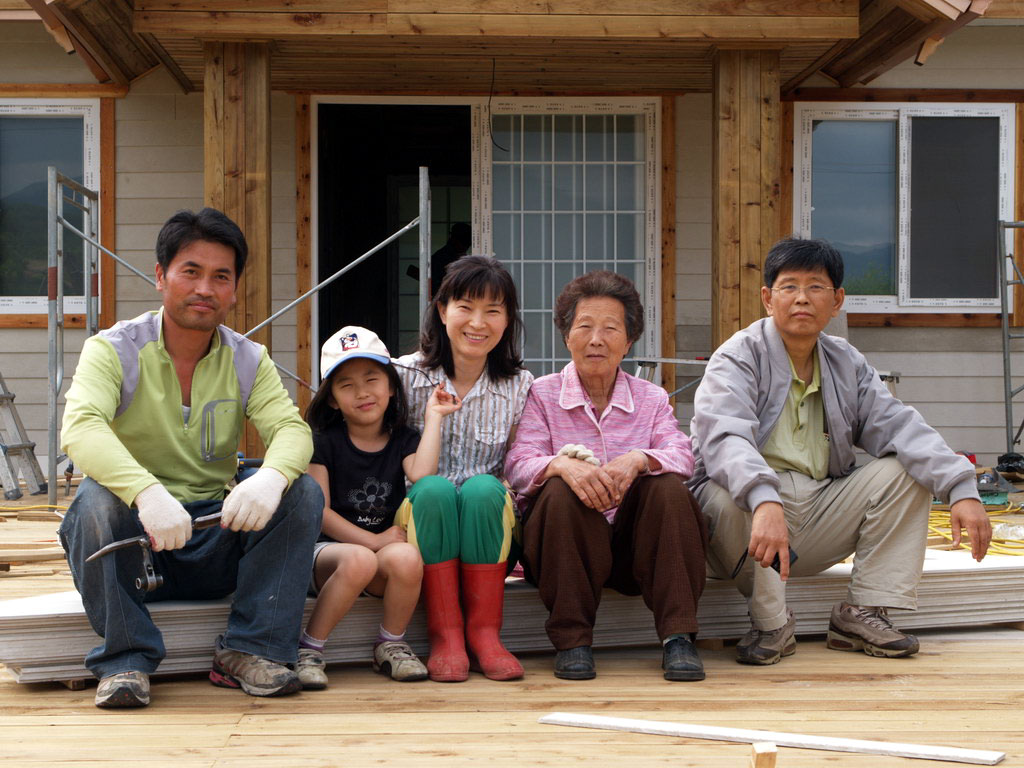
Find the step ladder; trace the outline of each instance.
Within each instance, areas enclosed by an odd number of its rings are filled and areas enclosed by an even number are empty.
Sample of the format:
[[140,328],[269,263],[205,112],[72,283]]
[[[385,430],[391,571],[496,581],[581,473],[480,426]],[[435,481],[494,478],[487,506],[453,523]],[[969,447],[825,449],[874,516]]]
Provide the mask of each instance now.
[[14,406],[15,395],[7,389],[3,376],[0,373],[0,455],[0,483],[3,487],[5,498],[11,500],[20,498],[22,494],[19,482],[19,473],[24,480],[32,495],[47,492],[47,484],[39,463],[34,453],[35,443],[28,441],[27,434]]

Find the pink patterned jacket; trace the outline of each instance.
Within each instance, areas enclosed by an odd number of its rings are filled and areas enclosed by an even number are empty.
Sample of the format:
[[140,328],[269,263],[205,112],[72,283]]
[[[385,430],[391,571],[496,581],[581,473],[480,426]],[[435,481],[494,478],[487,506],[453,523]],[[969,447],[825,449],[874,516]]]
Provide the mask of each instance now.
[[[530,390],[514,442],[505,459],[505,477],[518,496],[519,510],[525,509],[543,486],[543,476],[547,466],[562,446],[568,443],[584,444],[603,464],[630,450],[642,450],[662,465],[651,474],[677,473],[685,480],[692,475],[694,464],[689,438],[680,431],[666,392],[660,387],[619,370],[610,402],[602,414],[598,415],[578,376],[574,364],[570,362],[562,371],[536,379]],[[604,511],[606,519],[613,521],[617,507]]]

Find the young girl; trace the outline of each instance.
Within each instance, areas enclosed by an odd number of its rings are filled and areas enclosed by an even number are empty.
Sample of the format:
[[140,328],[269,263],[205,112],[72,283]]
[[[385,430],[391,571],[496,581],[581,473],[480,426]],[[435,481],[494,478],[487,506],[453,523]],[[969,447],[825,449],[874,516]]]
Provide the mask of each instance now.
[[323,689],[327,684],[322,651],[328,635],[363,591],[383,598],[383,615],[374,649],[373,669],[402,681],[425,680],[428,672],[404,640],[406,628],[418,600],[423,566],[418,549],[407,542],[405,531],[394,524],[395,514],[405,495],[405,478],[412,482],[437,471],[442,418],[460,408],[458,400],[440,389],[430,393],[420,436],[406,424],[408,405],[387,349],[376,334],[364,328],[347,325],[324,343],[321,356],[322,383],[306,415],[314,431],[314,451],[308,472],[320,485],[325,498],[321,540],[315,547],[312,584],[319,597],[300,641],[297,670],[304,689]]
[[424,560],[423,589],[430,642],[429,675],[434,681],[459,681],[467,679],[471,661],[490,679],[505,680],[522,677],[522,666],[501,644],[504,584],[510,562],[514,562],[512,532],[515,520],[510,495],[500,479],[507,445],[521,416],[533,376],[523,369],[519,351],[521,330],[516,289],[509,273],[493,257],[467,256],[451,263],[425,315],[419,351],[395,361],[410,400],[410,422],[426,427],[430,399],[439,389],[458,399],[463,408],[444,423],[441,436],[442,447],[437,475],[423,478],[412,487],[398,514],[398,522],[409,532],[409,542],[416,544]]

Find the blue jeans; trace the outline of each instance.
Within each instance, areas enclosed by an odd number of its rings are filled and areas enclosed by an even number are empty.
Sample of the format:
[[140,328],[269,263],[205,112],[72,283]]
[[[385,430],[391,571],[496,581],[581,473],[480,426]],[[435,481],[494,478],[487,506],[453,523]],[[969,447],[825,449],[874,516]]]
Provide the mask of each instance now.
[[[314,544],[320,530],[324,497],[317,483],[305,474],[293,483],[269,522],[261,531],[233,532],[216,526],[196,531],[182,549],[153,553],[154,568],[165,579],[162,587],[148,593],[135,587],[135,579],[142,574],[142,550],[137,546],[120,550],[87,564],[86,557],[110,542],[144,534],[138,515],[109,490],[89,478],[84,478],[61,526],[60,539],[91,626],[105,641],[86,656],[85,665],[98,678],[130,670],[153,673],[166,654],[161,634],[144,603],[165,600],[211,600],[235,593],[222,646],[267,658],[280,663],[295,663]],[[220,511],[222,500],[206,500],[183,504],[193,518]]]

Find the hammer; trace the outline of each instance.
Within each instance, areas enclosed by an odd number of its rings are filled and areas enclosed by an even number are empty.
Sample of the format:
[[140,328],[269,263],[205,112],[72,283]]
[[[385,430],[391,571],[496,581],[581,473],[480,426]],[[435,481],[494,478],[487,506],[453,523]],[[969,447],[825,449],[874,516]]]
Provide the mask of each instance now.
[[[137,536],[112,542],[98,550],[87,558],[85,562],[91,562],[117,550],[128,548],[137,545],[141,547],[143,555],[143,576],[136,578],[135,583],[137,589],[143,589],[147,592],[153,591],[163,585],[164,581],[163,576],[156,573],[154,567],[151,552],[152,542],[148,534]],[[219,523],[221,518],[221,512],[195,518],[192,522],[192,530],[198,530],[207,528]]]

